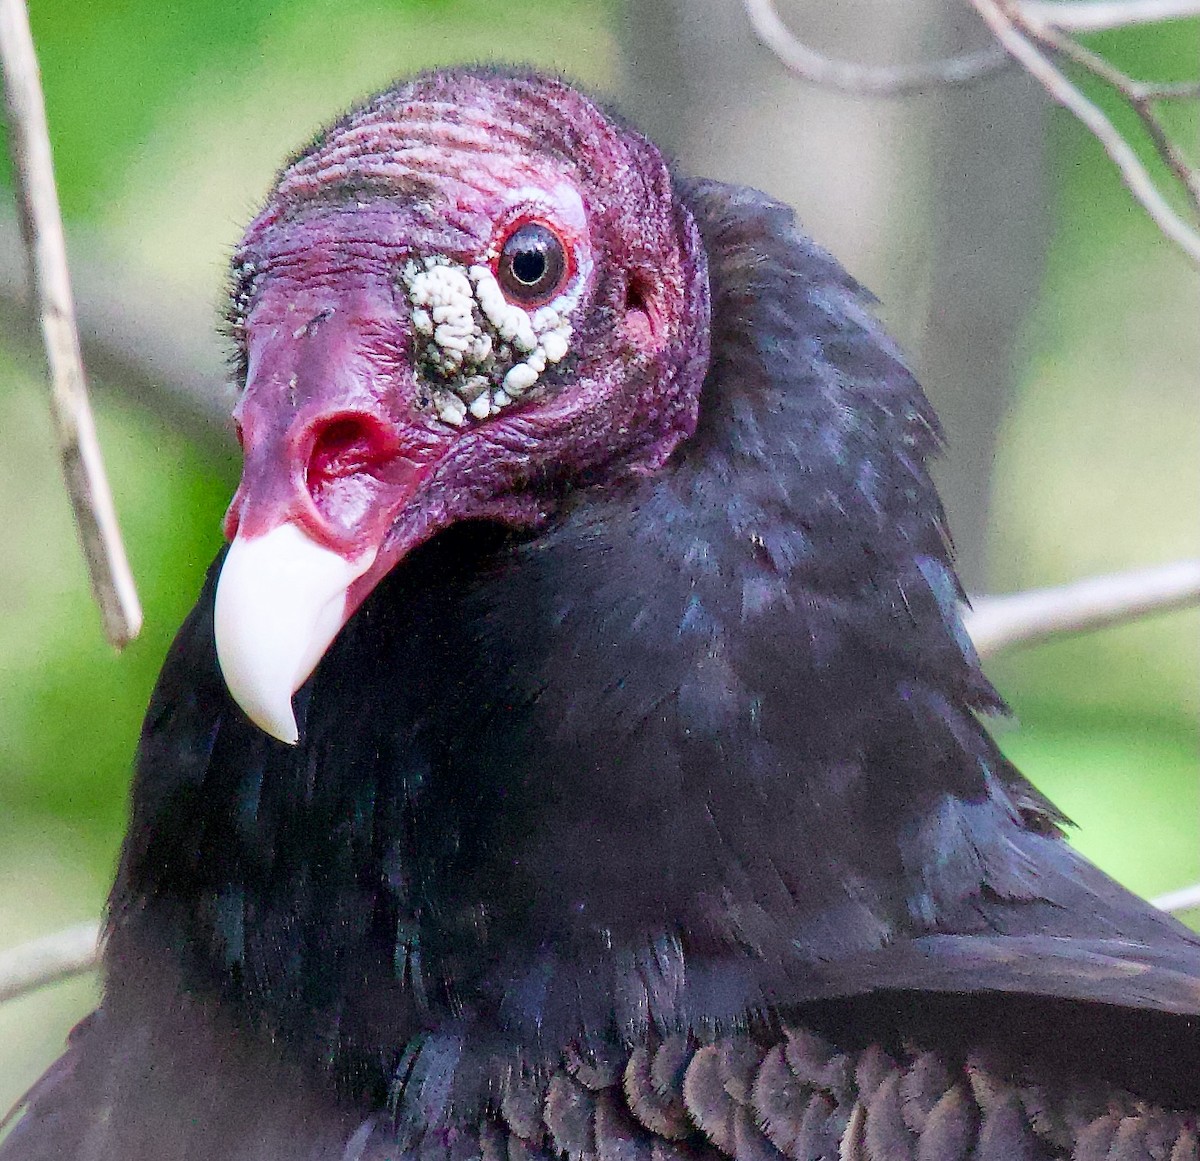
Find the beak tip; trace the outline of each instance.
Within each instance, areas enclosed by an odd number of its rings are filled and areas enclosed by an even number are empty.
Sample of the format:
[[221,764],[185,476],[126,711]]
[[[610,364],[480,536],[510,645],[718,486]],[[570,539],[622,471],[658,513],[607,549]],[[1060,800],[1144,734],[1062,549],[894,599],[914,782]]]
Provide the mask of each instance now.
[[214,626],[217,661],[230,694],[249,719],[267,734],[290,746],[299,743],[299,733],[292,705],[292,694],[307,679],[345,620],[347,587],[370,566],[374,551],[350,562],[312,540],[294,524],[285,523],[250,540],[236,536],[223,563],[215,597]]
[[248,719],[266,734],[288,745],[295,745],[300,737],[291,702],[291,682],[273,673],[265,680],[262,671],[248,671],[239,661],[229,642],[231,635],[228,629],[218,628],[218,664],[227,689],[234,702]]
[[289,700],[285,707],[243,706],[244,711],[249,719],[260,729],[271,737],[289,746],[297,746],[299,739],[299,732],[293,711]]

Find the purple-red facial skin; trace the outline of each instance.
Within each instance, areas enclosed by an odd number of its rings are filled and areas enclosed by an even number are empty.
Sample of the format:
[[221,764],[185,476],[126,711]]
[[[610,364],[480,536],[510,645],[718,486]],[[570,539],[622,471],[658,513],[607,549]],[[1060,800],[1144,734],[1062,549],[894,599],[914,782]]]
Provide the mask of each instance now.
[[[524,527],[543,519],[552,500],[539,481],[655,471],[695,427],[699,390],[708,362],[708,291],[704,256],[691,216],[674,201],[668,170],[656,150],[636,134],[611,125],[587,99],[565,85],[542,78],[460,73],[425,77],[382,96],[339,124],[283,172],[267,205],[248,229],[234,266],[249,283],[246,316],[234,325],[245,343],[247,384],[235,414],[245,451],[244,477],[227,516],[226,534],[255,536],[291,520],[319,542],[352,560],[375,548],[378,559],[348,594],[348,614],[410,548],[457,520],[482,517]],[[414,362],[410,308],[400,274],[408,260],[437,254],[465,267],[491,260],[504,233],[525,216],[544,221],[570,245],[569,264],[583,280],[567,360],[546,370],[534,391],[490,418],[457,429],[437,418]],[[582,230],[534,192],[565,185],[577,191],[586,220]]]

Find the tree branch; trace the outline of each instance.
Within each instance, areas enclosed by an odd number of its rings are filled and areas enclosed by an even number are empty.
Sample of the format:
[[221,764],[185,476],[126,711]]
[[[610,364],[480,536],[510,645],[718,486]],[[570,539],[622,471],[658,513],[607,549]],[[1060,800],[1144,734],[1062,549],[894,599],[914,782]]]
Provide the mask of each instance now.
[[1076,33],[1089,33],[1200,16],[1200,0],[1064,0],[1020,0],[1019,10],[1025,21]]
[[92,970],[98,965],[100,952],[100,928],[98,922],[80,924],[0,952],[0,1003],[14,999],[45,986]]
[[1057,636],[1082,632],[1200,603],[1200,560],[1189,560],[1152,568],[1084,580],[1059,587],[977,599],[965,615],[966,625],[980,655],[985,658],[1019,645],[1035,644]]
[[828,58],[797,39],[783,23],[770,0],[743,0],[745,11],[760,41],[790,70],[805,80],[859,95],[893,96],[980,79],[1002,68],[1002,54],[1023,65],[1057,103],[1068,109],[1092,132],[1116,166],[1125,185],[1162,232],[1200,267],[1200,232],[1171,208],[1134,150],[1098,106],[1091,102],[1038,47],[1035,41],[1069,59],[1116,88],[1141,118],[1158,153],[1180,182],[1194,212],[1200,219],[1200,176],[1172,142],[1155,112],[1154,101],[1196,96],[1196,85],[1150,84],[1133,80],[1062,33],[1096,31],[1200,15],[1200,0],[986,0],[969,0],[999,42],[979,52],[914,66],[874,67]]
[[862,95],[891,97],[919,92],[943,85],[971,83],[1005,68],[1010,63],[1007,53],[997,45],[976,52],[916,65],[874,66],[827,57],[796,38],[779,17],[772,0],[744,0],[746,13],[758,38],[792,72],[807,81]]
[[972,4],[1004,47],[1046,90],[1053,99],[1073,113],[1095,136],[1118,169],[1124,183],[1165,236],[1177,244],[1196,265],[1200,266],[1200,235],[1175,212],[1155,186],[1148,172],[1132,148],[1102,111],[1079,91],[1017,24],[1022,6],[997,0],[971,0]]
[[1152,899],[1151,903],[1156,907],[1164,911],[1174,914],[1200,908],[1200,883],[1188,887],[1165,893]]
[[140,631],[142,614],[132,574],[126,557],[94,427],[80,353],[38,67],[24,0],[0,0],[0,51],[17,197],[32,282],[36,291],[51,382],[51,403],[66,483],[93,590],[109,641],[120,649]]
[[1161,158],[1179,181],[1196,215],[1200,218],[1200,173],[1189,165],[1166,131],[1154,108],[1156,101],[1190,98],[1200,94],[1200,85],[1192,83],[1162,85],[1137,81],[1114,66],[1104,58],[1050,27],[1031,25],[1032,34],[1049,49],[1085,70],[1117,91],[1139,116]]

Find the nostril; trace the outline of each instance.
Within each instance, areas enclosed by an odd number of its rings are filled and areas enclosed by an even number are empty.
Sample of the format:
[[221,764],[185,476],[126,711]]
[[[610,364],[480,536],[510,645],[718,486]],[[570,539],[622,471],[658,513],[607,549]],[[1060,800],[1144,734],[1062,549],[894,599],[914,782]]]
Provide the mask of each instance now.
[[380,421],[369,415],[343,414],[323,421],[314,428],[312,447],[308,458],[307,481],[309,490],[314,497],[333,481],[366,472],[389,457],[394,451],[394,440]]
[[660,330],[653,286],[643,274],[635,271],[630,274],[626,287],[625,300],[625,324],[628,332],[638,346],[656,350],[660,343]]

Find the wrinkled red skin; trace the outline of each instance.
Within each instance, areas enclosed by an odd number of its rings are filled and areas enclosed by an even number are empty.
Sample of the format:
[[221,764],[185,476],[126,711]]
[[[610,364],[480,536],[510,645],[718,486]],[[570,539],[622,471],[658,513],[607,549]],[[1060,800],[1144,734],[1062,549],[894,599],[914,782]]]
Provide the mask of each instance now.
[[[234,263],[245,287],[244,315],[233,327],[244,344],[247,384],[235,412],[245,456],[243,478],[226,517],[226,535],[258,536],[288,520],[350,561],[374,549],[377,560],[347,594],[348,617],[385,573],[416,545],[456,520],[485,517],[524,527],[544,520],[561,489],[540,485],[655,470],[695,427],[699,389],[707,364],[708,302],[705,260],[691,217],[664,192],[671,179],[658,152],[635,133],[614,129],[585,98],[563,85],[548,103],[544,79],[536,90],[523,78],[484,72],[419,78],[350,115],[283,171],[265,209],[249,227]],[[535,214],[565,239],[583,288],[571,320],[574,331],[567,360],[546,370],[534,391],[493,418],[456,428],[437,419],[413,361],[408,300],[398,275],[408,260],[438,253],[461,265],[491,261],[511,224]]]

